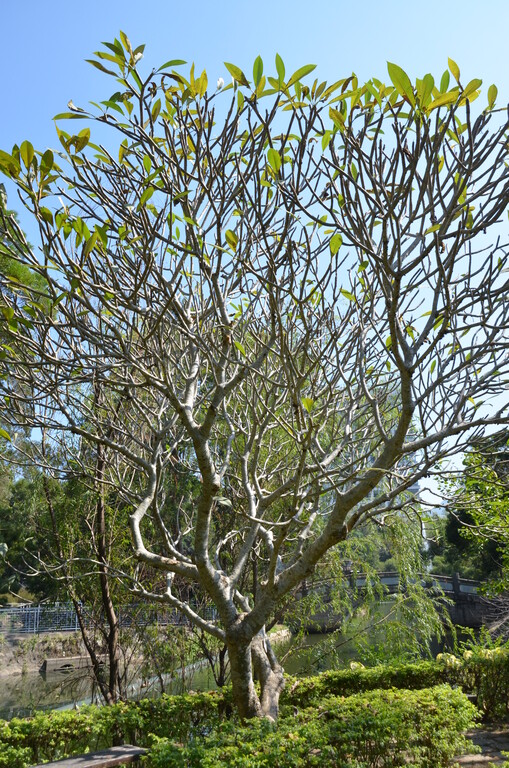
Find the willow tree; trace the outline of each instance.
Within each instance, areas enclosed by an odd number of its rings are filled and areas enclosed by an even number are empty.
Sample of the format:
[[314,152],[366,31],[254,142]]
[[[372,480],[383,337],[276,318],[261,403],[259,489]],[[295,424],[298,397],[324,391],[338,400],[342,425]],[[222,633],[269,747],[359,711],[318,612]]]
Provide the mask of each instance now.
[[[58,125],[86,124],[77,134],[58,128],[59,151],[36,152],[27,141],[0,155],[0,167],[13,181],[39,229],[40,248],[27,248],[14,221],[9,228],[8,252],[46,279],[51,304],[16,299],[24,289],[3,278],[3,314],[17,331],[17,345],[3,350],[3,422],[42,432],[72,472],[88,475],[124,495],[133,546],[140,565],[130,582],[134,593],[173,606],[194,626],[227,644],[236,704],[242,716],[276,715],[284,674],[263,629],[281,603],[351,531],[373,519],[381,524],[408,504],[407,491],[488,426],[507,422],[507,411],[497,405],[507,367],[507,309],[503,281],[508,257],[503,235],[509,185],[506,112],[496,108],[496,87],[490,86],[487,102],[473,112],[482,81],[463,84],[454,61],[437,86],[431,74],[413,83],[399,66],[388,65],[389,85],[375,78],[361,86],[354,75],[330,84],[309,80],[312,64],[288,75],[278,55],[275,75],[266,77],[260,57],[254,63],[252,81],[236,65],[224,64],[233,80],[209,88],[206,72],[181,74],[183,62],[170,60],[157,70],[143,71],[143,46],[134,49],[123,33],[90,62],[115,80],[115,91],[88,111],[74,105],[56,117]],[[200,479],[182,507],[164,503],[169,478],[177,465]],[[205,595],[216,612],[201,612],[197,595]],[[254,670],[262,685],[258,695],[253,683]]]

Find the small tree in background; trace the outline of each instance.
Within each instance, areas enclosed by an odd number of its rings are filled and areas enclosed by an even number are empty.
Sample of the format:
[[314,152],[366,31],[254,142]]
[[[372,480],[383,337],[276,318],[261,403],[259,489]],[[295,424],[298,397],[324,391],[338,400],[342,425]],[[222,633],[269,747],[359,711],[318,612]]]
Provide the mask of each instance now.
[[[236,65],[226,64],[233,81],[224,88],[209,88],[206,72],[181,74],[179,60],[142,74],[141,53],[123,33],[90,63],[115,79],[114,92],[88,112],[72,104],[57,120],[86,120],[88,126],[74,135],[58,127],[61,150],[37,153],[27,141],[0,156],[0,166],[14,181],[39,228],[41,249],[29,249],[14,221],[3,249],[45,279],[51,307],[17,298],[25,291],[4,276],[1,299],[19,344],[3,351],[3,418],[14,427],[43,430],[69,469],[123,495],[134,549],[140,564],[138,577],[125,573],[134,594],[176,607],[191,624],[227,644],[235,700],[241,716],[276,715],[284,675],[263,628],[279,606],[341,540],[373,518],[382,525],[393,515],[411,512],[411,487],[488,426],[507,422],[507,410],[493,404],[507,370],[507,304],[503,302],[507,251],[500,222],[506,211],[509,188],[506,114],[495,107],[496,87],[489,87],[487,107],[471,114],[482,81],[463,84],[453,61],[438,85],[430,74],[413,84],[401,68],[389,64],[389,86],[376,79],[360,86],[355,75],[332,83],[306,80],[315,67],[306,65],[289,76],[278,55],[274,75],[266,77],[260,57],[254,62],[252,82]],[[166,479],[177,465],[198,480],[181,504],[165,505]],[[262,686],[258,695],[253,683],[254,668]],[[49,469],[49,452],[38,460]]]

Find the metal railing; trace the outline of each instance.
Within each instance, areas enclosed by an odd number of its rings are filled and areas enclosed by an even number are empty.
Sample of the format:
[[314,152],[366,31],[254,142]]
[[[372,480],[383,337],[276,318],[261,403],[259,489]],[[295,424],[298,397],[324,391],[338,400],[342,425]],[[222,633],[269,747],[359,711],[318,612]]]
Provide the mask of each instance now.
[[[30,634],[58,632],[70,632],[79,630],[78,616],[73,606],[69,604],[57,604],[25,605],[19,605],[0,608],[0,634]],[[119,622],[122,627],[130,627],[180,625],[186,624],[187,620],[178,612],[170,608],[156,608],[148,604],[134,604],[123,607],[119,612]],[[86,626],[90,627],[101,622],[101,616],[92,616],[84,606],[82,615]],[[216,612],[214,606],[208,606],[199,611],[201,616],[209,620],[215,620]]]
[[78,627],[78,620],[76,612],[72,606],[55,604],[41,605],[19,605],[0,609],[0,633],[23,633],[30,634],[46,632],[55,632],[76,631]]

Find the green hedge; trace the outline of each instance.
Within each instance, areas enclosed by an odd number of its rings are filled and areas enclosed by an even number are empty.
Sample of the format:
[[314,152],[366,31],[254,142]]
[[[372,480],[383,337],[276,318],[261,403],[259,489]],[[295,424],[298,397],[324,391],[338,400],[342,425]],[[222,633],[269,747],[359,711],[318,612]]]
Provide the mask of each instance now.
[[171,738],[181,742],[188,742],[204,729],[210,730],[231,714],[230,691],[172,696],[164,695],[157,699],[148,699],[102,707],[86,706],[78,710],[40,712],[30,718],[15,718],[8,722],[0,720],[0,767],[5,768],[26,768],[31,765],[108,747],[116,743],[148,744],[149,735]]
[[[124,742],[147,746],[152,736],[166,739],[190,749],[206,734],[218,734],[217,738],[226,738],[229,728],[237,731],[239,727],[235,720],[227,724],[232,714],[231,690],[224,688],[221,692],[201,693],[176,696],[163,696],[159,699],[117,704],[111,707],[84,707],[78,711],[39,713],[31,718],[0,721],[0,768],[20,768]],[[281,700],[280,729],[271,739],[283,738],[285,723],[296,723],[294,715],[312,707],[320,708],[329,697],[349,697],[362,694],[365,700],[368,693],[380,689],[404,689],[415,692],[445,683],[461,688],[476,699],[484,719],[506,719],[509,715],[509,652],[501,648],[465,650],[461,658],[442,653],[436,661],[365,669],[358,665],[355,669],[326,672],[317,676],[297,680],[289,678]],[[312,720],[300,723],[299,728],[311,729],[315,727]],[[165,750],[174,749],[166,743]],[[253,728],[267,727],[257,724]]]
[[277,725],[264,721],[254,721],[243,727],[233,722],[225,722],[209,734],[184,745],[165,739],[155,741],[147,764],[152,768],[305,768],[312,766],[323,768],[392,768],[400,765],[416,768],[446,768],[454,756],[474,749],[463,732],[474,724],[476,709],[459,690],[444,686],[414,691],[394,690],[377,690],[348,697],[328,697],[317,707],[308,708],[293,716],[282,716]]
[[379,689],[397,688],[413,690],[432,687],[444,683],[456,683],[456,671],[451,676],[451,667],[443,663],[431,661],[411,664],[391,665],[383,665],[371,668],[365,668],[357,664],[351,669],[328,671],[315,676],[303,678],[288,678],[286,686],[281,698],[282,705],[307,706],[319,702],[324,696],[349,696],[357,693]]
[[313,677],[299,678],[288,678],[286,688],[281,698],[282,705],[299,706],[309,706],[330,695],[345,696],[376,689],[395,688],[415,690],[446,683],[461,687],[464,692],[474,698],[484,720],[507,720],[509,716],[509,650],[504,647],[467,649],[459,656],[447,653],[439,654],[435,661],[421,662],[413,664],[385,665],[369,668],[354,663],[353,669],[325,672]]

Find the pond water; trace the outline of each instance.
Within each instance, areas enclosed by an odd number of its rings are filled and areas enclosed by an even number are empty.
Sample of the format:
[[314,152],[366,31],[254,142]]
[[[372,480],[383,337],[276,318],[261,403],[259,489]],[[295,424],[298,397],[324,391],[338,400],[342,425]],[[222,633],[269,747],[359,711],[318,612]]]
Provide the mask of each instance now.
[[[0,678],[0,718],[8,720],[17,716],[27,716],[38,710],[64,709],[98,700],[97,692],[92,685],[90,676],[85,669],[69,673],[56,672],[46,675],[35,672],[23,674],[15,674]],[[278,657],[287,673],[295,676],[316,674],[338,664],[347,665],[351,659],[359,659],[359,653],[354,644],[337,632],[332,635],[311,634],[301,639],[297,646],[295,638],[281,642],[277,648]],[[187,667],[172,675],[164,675],[162,681],[166,692],[179,693],[185,690],[210,690],[216,686],[208,664],[201,663]],[[150,680],[134,679],[129,688],[133,698],[161,695],[161,682],[157,677]],[[432,650],[436,653],[444,648],[444,642]]]

